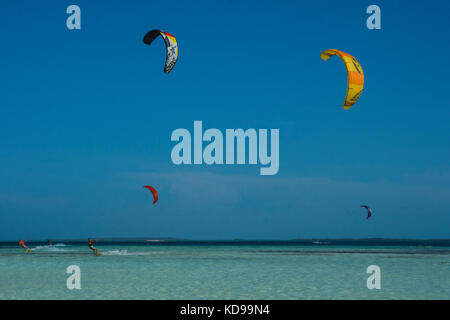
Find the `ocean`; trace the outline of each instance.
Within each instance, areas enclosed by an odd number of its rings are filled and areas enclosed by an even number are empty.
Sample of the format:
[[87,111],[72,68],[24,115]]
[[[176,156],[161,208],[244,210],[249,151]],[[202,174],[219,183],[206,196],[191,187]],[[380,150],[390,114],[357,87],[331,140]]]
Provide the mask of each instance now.
[[[27,254],[15,243],[8,242],[0,243],[0,299],[256,299],[450,299],[450,240],[325,240],[271,241],[179,241],[168,240],[102,241],[96,246],[103,256],[95,256],[84,242],[59,240],[50,246],[39,242],[28,242],[31,252]],[[73,265],[78,266],[80,271],[80,289],[68,289],[67,280],[72,274],[67,273],[67,268]],[[372,273],[367,273],[367,267],[378,265],[380,289],[369,289],[366,282]]]

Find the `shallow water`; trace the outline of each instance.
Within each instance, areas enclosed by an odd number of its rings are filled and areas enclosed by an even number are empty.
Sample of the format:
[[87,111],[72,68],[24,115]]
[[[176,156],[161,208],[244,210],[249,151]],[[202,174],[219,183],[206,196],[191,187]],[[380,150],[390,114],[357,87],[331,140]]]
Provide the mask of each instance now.
[[[68,245],[58,244],[54,246],[36,246],[26,255],[20,247],[0,247],[0,299],[450,299],[450,247],[419,248],[413,247],[362,247],[317,245],[313,246],[254,245],[212,246],[117,245],[97,246],[103,256],[97,257],[84,245]],[[66,286],[67,275],[66,268],[71,265],[78,265],[81,270],[81,290],[69,290]],[[381,267],[381,290],[369,290],[365,284],[369,275],[365,271],[370,264]]]

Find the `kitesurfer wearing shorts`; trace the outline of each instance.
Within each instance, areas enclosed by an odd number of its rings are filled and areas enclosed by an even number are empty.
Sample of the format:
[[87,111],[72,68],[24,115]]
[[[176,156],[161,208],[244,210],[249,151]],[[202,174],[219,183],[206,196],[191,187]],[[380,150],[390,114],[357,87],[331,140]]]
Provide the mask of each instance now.
[[88,244],[89,248],[93,251],[96,256],[101,255],[98,253],[98,249],[93,247],[93,245],[97,243],[99,241],[97,240],[93,240],[90,238],[88,238]]
[[30,252],[30,250],[25,244],[26,241],[20,240],[19,243],[20,246],[24,248],[25,252]]

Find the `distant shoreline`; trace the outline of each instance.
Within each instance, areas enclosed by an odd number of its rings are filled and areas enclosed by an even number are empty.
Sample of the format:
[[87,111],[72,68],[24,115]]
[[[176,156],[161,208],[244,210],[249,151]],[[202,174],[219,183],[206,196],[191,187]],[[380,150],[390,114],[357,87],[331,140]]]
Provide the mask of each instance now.
[[[357,239],[345,238],[335,239],[317,238],[281,240],[248,240],[244,239],[222,240],[198,240],[167,238],[99,238],[99,245],[138,245],[161,246],[172,246],[176,245],[183,246],[206,246],[210,245],[221,246],[252,245],[279,245],[284,246],[301,245],[322,246],[320,245],[337,246],[351,245],[356,246],[450,246],[450,239],[409,239],[377,238],[365,238]],[[52,243],[56,244],[60,243],[77,245],[86,243],[87,239],[51,239]],[[28,240],[26,244],[35,245],[47,245],[47,239],[43,240]],[[0,246],[13,246],[17,245],[17,241],[13,240],[7,241],[0,241]]]

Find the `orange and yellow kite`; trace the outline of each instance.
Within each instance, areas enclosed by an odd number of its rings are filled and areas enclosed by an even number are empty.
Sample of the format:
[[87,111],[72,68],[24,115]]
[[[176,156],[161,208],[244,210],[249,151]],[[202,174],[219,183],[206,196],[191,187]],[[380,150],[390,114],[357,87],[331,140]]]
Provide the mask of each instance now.
[[348,109],[354,105],[358,100],[363,90],[364,76],[362,68],[358,61],[352,56],[346,53],[339,50],[333,49],[329,49],[322,52],[320,56],[324,61],[328,60],[331,56],[338,55],[343,61],[345,65],[347,70],[348,80],[347,91],[345,101],[343,107],[344,109]]

